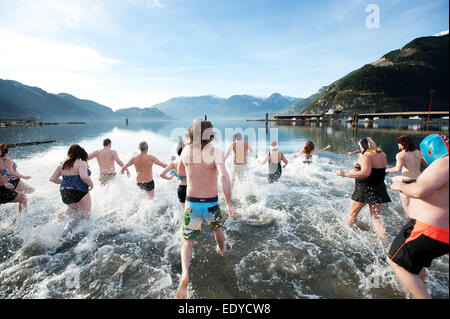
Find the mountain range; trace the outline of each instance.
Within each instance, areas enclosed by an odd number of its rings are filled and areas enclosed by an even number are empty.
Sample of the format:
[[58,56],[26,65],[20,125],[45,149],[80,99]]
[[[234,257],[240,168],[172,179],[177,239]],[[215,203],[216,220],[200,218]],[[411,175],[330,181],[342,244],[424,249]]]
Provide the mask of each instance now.
[[266,98],[257,97],[249,95],[234,95],[227,99],[213,96],[185,97],[173,98],[165,102],[145,108],[133,107],[114,111],[110,108],[93,101],[80,99],[72,95],[65,93],[55,94],[49,93],[40,88],[28,86],[16,81],[0,79],[0,118],[29,118],[39,120],[85,120],[102,118],[102,120],[130,118],[163,120],[172,119],[188,119],[203,118],[206,114],[210,118],[234,119],[243,118],[264,117],[268,112],[271,116],[290,105],[303,99],[285,96],[275,93]]
[[180,118],[201,118],[208,114],[208,118],[224,118],[228,119],[249,118],[263,118],[267,112],[272,116],[292,104],[303,99],[280,95],[279,93],[275,93],[270,96],[265,98],[248,95],[234,95],[228,98],[223,98],[209,95],[196,97],[181,97],[173,98],[163,103],[154,105],[157,108],[173,117]]
[[434,91],[432,103],[432,110],[448,110],[449,104],[449,36],[448,31],[434,36],[417,38],[410,42],[402,48],[388,53],[375,62],[366,65],[329,85],[325,90],[310,98],[315,99],[304,109],[291,107],[282,111],[286,114],[299,113],[321,113],[331,109],[339,111],[349,115],[355,112],[373,112],[416,111],[422,111],[427,110],[430,102],[430,90]]
[[39,88],[25,85],[15,81],[0,79],[0,118],[23,118],[39,120],[43,121],[48,120],[67,120],[74,121],[79,120],[100,119],[105,120],[129,118],[144,118],[158,120],[167,120],[169,117],[156,108],[141,109],[137,108],[122,109],[114,112],[111,108],[89,100],[79,99],[72,95],[66,93],[54,94],[49,93]]

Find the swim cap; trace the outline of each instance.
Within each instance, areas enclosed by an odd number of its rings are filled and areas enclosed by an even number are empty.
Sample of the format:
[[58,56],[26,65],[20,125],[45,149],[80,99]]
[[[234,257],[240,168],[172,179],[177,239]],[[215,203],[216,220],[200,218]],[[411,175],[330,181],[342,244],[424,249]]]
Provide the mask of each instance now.
[[272,151],[276,151],[278,150],[278,146],[276,142],[274,141],[273,141],[270,146],[270,150]]
[[361,154],[363,154],[368,150],[369,146],[369,142],[367,138],[362,138],[364,139],[361,139],[358,143]]
[[441,158],[449,154],[449,142],[448,138],[444,135],[440,134],[431,134],[424,139],[420,144],[420,148],[423,156],[428,165],[429,165],[436,160]]

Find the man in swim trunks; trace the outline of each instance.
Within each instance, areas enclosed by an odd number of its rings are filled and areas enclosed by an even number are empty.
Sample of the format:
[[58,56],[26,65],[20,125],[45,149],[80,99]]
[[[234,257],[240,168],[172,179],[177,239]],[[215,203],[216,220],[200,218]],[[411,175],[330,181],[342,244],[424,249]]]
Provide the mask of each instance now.
[[184,242],[181,251],[182,273],[181,280],[176,295],[177,299],[183,299],[187,297],[187,291],[189,280],[189,269],[194,242],[201,230],[202,221],[206,221],[211,229],[214,231],[214,235],[221,257],[226,253],[225,246],[221,212],[218,201],[218,187],[217,183],[219,177],[229,216],[233,219],[235,212],[231,200],[231,193],[230,180],[225,166],[223,153],[209,143],[214,139],[213,125],[208,121],[199,120],[193,123],[189,130],[190,144],[185,147],[181,155],[178,172],[180,175],[187,176],[187,196],[185,204],[185,208],[183,224],[183,232]]
[[408,210],[410,220],[403,228],[391,245],[387,260],[402,284],[415,298],[431,298],[425,285],[425,267],[429,267],[433,259],[449,253],[449,147],[448,140],[444,135],[433,134],[424,139],[420,146],[422,154],[429,165],[418,177],[415,183],[406,183],[402,181],[403,177],[399,176],[393,178],[392,189],[401,192],[405,195],[410,197],[410,202]]
[[166,168],[167,164],[160,161],[154,156],[148,154],[148,146],[147,142],[141,142],[139,145],[140,154],[132,157],[128,163],[121,168],[121,174],[123,174],[130,166],[134,165],[136,170],[137,175],[136,179],[138,187],[146,192],[149,199],[153,199],[154,195],[154,186],[155,188],[153,177],[153,164]]
[[236,176],[242,181],[245,177],[247,173],[247,153],[254,153],[249,142],[242,140],[242,134],[237,132],[234,136],[235,141],[230,145],[226,152],[224,159],[226,161],[230,153],[233,152],[233,162],[231,170],[231,188],[233,188]]
[[[97,150],[92,153],[88,155],[88,160],[93,160],[91,159],[97,158],[98,163],[100,171],[100,175],[99,180],[103,186],[104,185],[113,180],[116,175],[115,168],[115,162],[121,167],[125,166],[118,156],[117,152],[115,150],[111,150],[111,144],[112,144],[110,139],[104,139],[103,144],[104,148],[101,150]],[[126,169],[128,178],[130,175],[128,169]]]

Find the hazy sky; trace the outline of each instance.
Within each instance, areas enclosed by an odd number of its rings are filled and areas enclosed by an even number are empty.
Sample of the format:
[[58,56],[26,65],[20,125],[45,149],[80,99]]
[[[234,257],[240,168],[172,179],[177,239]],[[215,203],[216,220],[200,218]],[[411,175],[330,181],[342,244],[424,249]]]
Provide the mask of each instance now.
[[[55,93],[66,92],[84,99],[90,99],[115,109],[127,107],[147,107],[177,96],[217,95],[223,97],[239,94],[266,96],[276,92],[297,97],[306,97],[357,68],[376,60],[389,51],[400,48],[417,37],[434,35],[449,28],[449,0],[322,0],[318,1],[282,0],[24,0],[0,0],[0,78],[14,80]],[[368,28],[365,19],[376,11],[365,12],[373,4],[379,7],[379,28]]]

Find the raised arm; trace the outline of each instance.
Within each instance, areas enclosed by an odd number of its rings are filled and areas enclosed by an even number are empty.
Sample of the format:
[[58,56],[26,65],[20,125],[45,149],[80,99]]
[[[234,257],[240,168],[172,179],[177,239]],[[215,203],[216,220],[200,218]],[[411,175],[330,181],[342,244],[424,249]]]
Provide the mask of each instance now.
[[401,156],[401,153],[398,153],[396,156],[396,166],[386,170],[386,173],[396,173],[401,172],[404,164],[403,161],[403,156]]
[[88,159],[87,159],[88,161],[93,159],[97,157],[98,153],[98,150],[97,150],[93,152],[88,155]]
[[330,147],[331,149],[331,145],[329,145],[324,148],[320,150],[314,149],[313,152],[316,153],[321,153],[329,149]]

